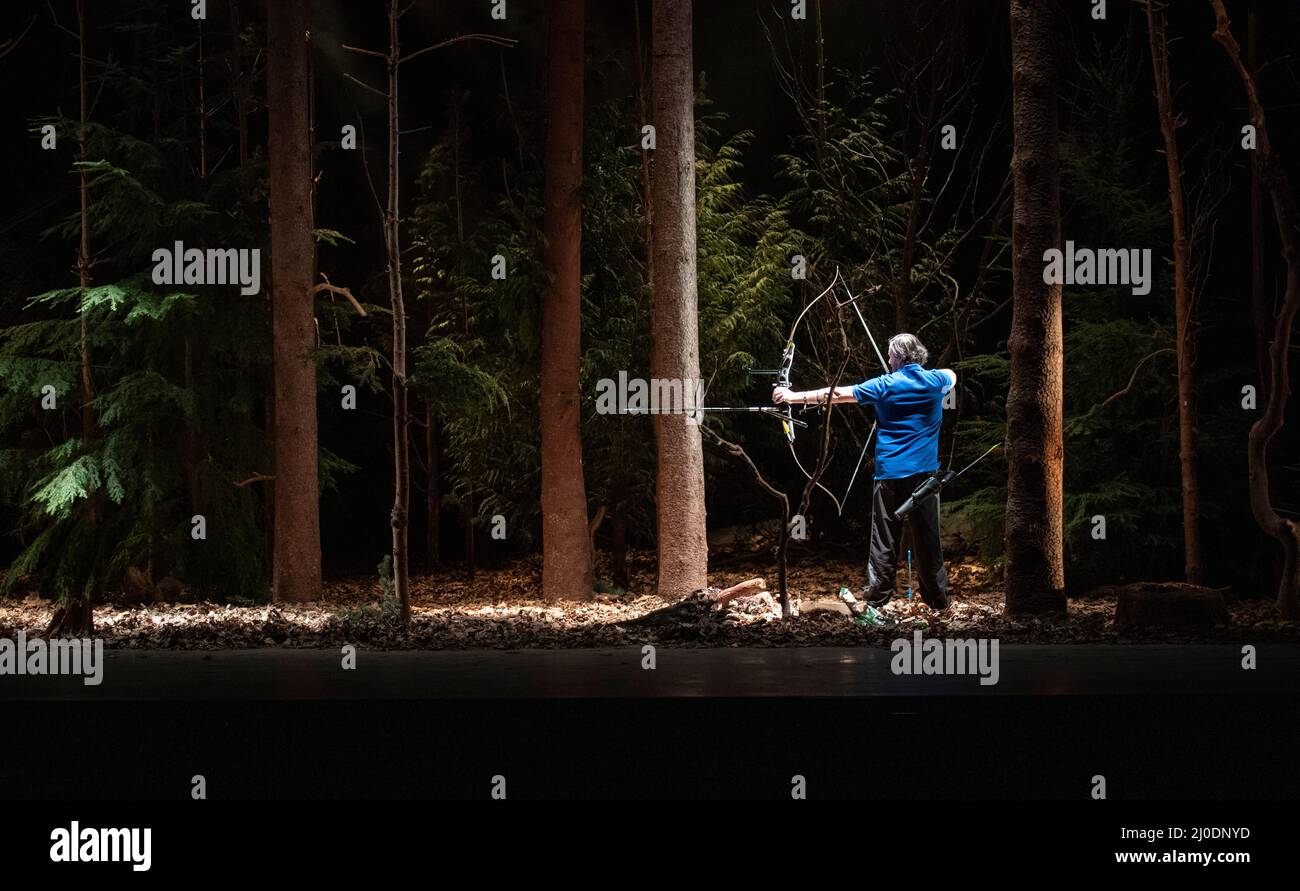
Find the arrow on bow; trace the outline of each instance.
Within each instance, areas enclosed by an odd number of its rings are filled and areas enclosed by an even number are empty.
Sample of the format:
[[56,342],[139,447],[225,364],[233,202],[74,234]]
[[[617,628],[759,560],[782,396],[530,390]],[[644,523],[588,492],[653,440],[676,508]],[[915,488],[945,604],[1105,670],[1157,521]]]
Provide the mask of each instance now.
[[[774,375],[776,379],[772,387],[791,387],[793,366],[796,353],[795,335],[800,325],[812,307],[834,292],[837,284],[842,286],[847,296],[843,301],[833,296],[837,308],[852,307],[886,373],[889,368],[858,305],[860,298],[878,290],[878,286],[856,296],[851,293],[837,266],[831,284],[804,307],[793,323],[783,351],[781,366],[776,369],[749,369],[750,374]],[[838,498],[821,481],[816,481],[803,465],[795,451],[796,427],[808,427],[807,423],[794,417],[792,406],[787,402],[783,408],[772,406],[699,407],[697,411],[734,412],[752,412],[772,415],[780,420],[793,459],[800,472],[826,494],[836,506],[838,515],[842,515],[842,511],[875,432],[877,423],[873,422],[845,493]]]

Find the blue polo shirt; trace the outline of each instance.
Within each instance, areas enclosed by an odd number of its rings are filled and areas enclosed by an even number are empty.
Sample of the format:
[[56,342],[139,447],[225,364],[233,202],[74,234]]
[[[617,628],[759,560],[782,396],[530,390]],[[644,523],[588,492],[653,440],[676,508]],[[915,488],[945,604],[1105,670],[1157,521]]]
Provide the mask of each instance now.
[[952,380],[938,370],[924,368],[918,364],[908,364],[896,371],[867,380],[853,387],[852,391],[859,404],[873,407],[877,418],[877,433],[875,479],[898,479],[939,469],[938,436],[942,420],[942,398],[953,386]]

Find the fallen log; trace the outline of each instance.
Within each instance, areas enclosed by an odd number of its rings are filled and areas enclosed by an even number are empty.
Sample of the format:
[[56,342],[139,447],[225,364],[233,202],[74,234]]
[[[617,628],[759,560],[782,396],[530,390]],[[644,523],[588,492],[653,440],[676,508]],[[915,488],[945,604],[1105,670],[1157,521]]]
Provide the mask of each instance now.
[[714,593],[709,593],[706,588],[706,596],[716,605],[722,605],[738,597],[754,596],[766,592],[767,588],[765,580],[761,577],[755,577]]
[[753,597],[766,592],[766,584],[763,578],[752,578],[726,589],[707,588],[694,592],[676,603],[653,611],[637,619],[619,624],[631,626],[651,626],[673,623],[697,624],[712,621],[725,613],[728,602],[743,597]]

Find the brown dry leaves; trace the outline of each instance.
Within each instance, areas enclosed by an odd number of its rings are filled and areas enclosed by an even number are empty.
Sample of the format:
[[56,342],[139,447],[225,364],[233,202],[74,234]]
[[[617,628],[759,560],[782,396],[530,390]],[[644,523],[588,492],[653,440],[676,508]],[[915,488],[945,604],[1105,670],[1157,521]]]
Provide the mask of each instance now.
[[[886,609],[900,624],[890,628],[858,626],[842,615],[812,613],[782,622],[734,608],[699,618],[646,627],[627,624],[666,604],[650,593],[655,578],[650,555],[636,555],[630,568],[632,590],[623,596],[603,595],[588,603],[550,604],[540,598],[540,563],[534,558],[503,569],[481,570],[472,581],[460,570],[418,577],[412,583],[413,619],[405,629],[379,609],[380,589],[376,579],[355,579],[330,582],[320,602],[239,607],[206,603],[126,607],[97,603],[94,631],[109,647],[215,649],[270,646],[317,647],[356,643],[377,648],[454,649],[576,648],[651,643],[679,646],[885,646],[896,637],[921,629],[927,636],[995,637],[1004,643],[1059,643],[1197,640],[1300,640],[1300,624],[1279,620],[1269,600],[1229,600],[1234,624],[1203,637],[1181,634],[1122,636],[1113,628],[1114,598],[1071,600],[1067,619],[1010,619],[1003,614],[1002,595],[987,568],[973,562],[949,562],[954,605],[941,615],[901,593]],[[800,556],[791,566],[791,598],[832,599],[840,586],[861,587],[862,562]],[[52,615],[52,603],[30,596],[23,600],[0,601],[0,636],[12,637],[19,631],[41,636]],[[776,578],[774,568],[758,560],[723,560],[709,581],[723,587],[754,575]]]

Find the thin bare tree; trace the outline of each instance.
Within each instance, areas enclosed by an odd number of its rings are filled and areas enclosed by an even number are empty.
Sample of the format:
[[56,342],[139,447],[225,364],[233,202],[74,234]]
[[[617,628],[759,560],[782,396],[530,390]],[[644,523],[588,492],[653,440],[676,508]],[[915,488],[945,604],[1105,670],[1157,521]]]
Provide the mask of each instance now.
[[1269,482],[1268,452],[1270,442],[1284,425],[1286,407],[1290,394],[1289,359],[1293,329],[1300,310],[1300,241],[1297,237],[1298,216],[1294,196],[1285,167],[1272,145],[1254,74],[1244,60],[1222,0],[1210,0],[1216,19],[1214,37],[1222,46],[1237,71],[1246,93],[1250,121],[1255,131],[1260,176],[1270,196],[1286,269],[1286,287],[1282,304],[1276,318],[1269,353],[1270,361],[1268,393],[1263,412],[1249,432],[1247,449],[1250,503],[1253,515],[1261,530],[1279,542],[1284,554],[1283,569],[1276,600],[1277,609],[1286,618],[1300,617],[1300,524],[1279,514],[1273,505]]
[[1191,250],[1182,182],[1183,170],[1177,135],[1182,120],[1175,112],[1170,71],[1166,18],[1161,0],[1148,0],[1146,5],[1149,43],[1154,76],[1158,117],[1164,146],[1172,227],[1175,280],[1175,324],[1179,427],[1179,447],[1184,539],[1185,580],[1193,585],[1203,583],[1199,527],[1199,492],[1197,458],[1197,413],[1194,368],[1196,342],[1192,315]]
[[[95,392],[92,376],[89,325],[86,310],[86,293],[91,284],[90,195],[89,175],[83,166],[79,174],[80,234],[76,262],[79,292],[79,338],[81,398],[81,429],[83,440],[88,443],[98,435],[98,421],[94,406]],[[93,609],[91,595],[69,592],[66,601],[56,609],[47,631],[47,637],[81,637],[90,635],[93,628]],[[76,0],[79,86],[79,121],[77,131],[78,161],[87,161],[88,85],[86,71],[86,0]],[[98,497],[92,493],[84,507],[86,524],[93,527],[97,521]]]
[[387,178],[386,201],[381,206],[376,194],[375,199],[381,214],[386,256],[386,278],[392,316],[392,341],[389,359],[393,405],[393,425],[394,497],[389,519],[392,532],[391,567],[393,591],[398,603],[401,621],[408,622],[410,617],[409,577],[410,415],[407,364],[408,349],[406,308],[402,284],[402,257],[400,239],[400,168],[399,67],[437,49],[467,41],[483,41],[502,46],[514,46],[514,40],[478,33],[460,35],[403,55],[401,51],[399,21],[412,5],[400,10],[398,0],[388,0],[386,17],[388,34],[387,52],[382,52],[345,45],[342,49],[385,62],[386,89],[380,90],[348,74],[346,78],[361,87],[384,98],[387,115]]

